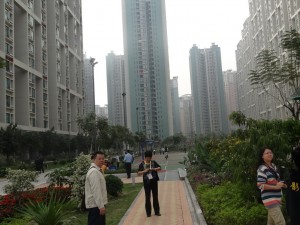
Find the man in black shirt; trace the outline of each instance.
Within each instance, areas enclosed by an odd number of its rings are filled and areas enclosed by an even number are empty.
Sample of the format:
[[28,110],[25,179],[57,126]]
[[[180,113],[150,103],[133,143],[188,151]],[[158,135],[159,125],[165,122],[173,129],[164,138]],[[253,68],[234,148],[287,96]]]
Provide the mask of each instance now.
[[158,181],[159,179],[157,171],[159,171],[161,168],[159,164],[156,161],[152,160],[152,152],[150,151],[146,151],[144,157],[145,160],[139,165],[138,174],[139,175],[143,175],[143,180],[145,195],[145,207],[147,216],[150,217],[151,215],[151,208],[152,210],[150,196],[151,198],[151,193],[152,191],[153,201],[153,205],[154,211],[156,216],[161,216],[158,198]]

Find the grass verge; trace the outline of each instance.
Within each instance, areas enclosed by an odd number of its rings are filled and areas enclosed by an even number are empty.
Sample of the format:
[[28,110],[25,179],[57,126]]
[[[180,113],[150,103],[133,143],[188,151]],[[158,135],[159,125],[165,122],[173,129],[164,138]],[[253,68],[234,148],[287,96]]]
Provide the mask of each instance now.
[[[120,221],[124,215],[127,210],[130,206],[140,191],[142,187],[142,184],[134,184],[136,185],[128,184],[124,184],[123,192],[122,195],[116,198],[109,198],[109,202],[107,206],[106,224],[113,225],[117,225]],[[73,215],[80,219],[81,223],[83,224],[87,224],[87,212],[81,212],[79,213],[77,212]]]

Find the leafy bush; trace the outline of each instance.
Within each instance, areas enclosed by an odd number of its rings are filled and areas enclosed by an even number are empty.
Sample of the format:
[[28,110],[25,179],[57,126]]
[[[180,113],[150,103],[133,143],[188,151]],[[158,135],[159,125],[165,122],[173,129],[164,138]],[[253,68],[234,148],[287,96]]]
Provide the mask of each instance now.
[[90,166],[91,162],[90,155],[84,155],[82,152],[76,159],[74,165],[74,169],[73,171],[74,173],[72,177],[73,183],[72,191],[72,195],[74,199],[78,204],[81,209],[81,210],[85,210],[85,201],[84,197],[85,189],[85,182],[86,174]]
[[266,224],[267,215],[267,211],[263,205],[255,202],[248,202],[244,200],[241,196],[243,184],[235,184],[228,182],[221,185],[213,187],[209,185],[199,185],[196,193],[198,200],[201,204],[206,219],[209,224],[216,225],[220,224],[225,225],[230,225],[234,224],[239,225],[262,225]]
[[8,169],[7,171],[8,173],[6,177],[10,183],[4,186],[4,191],[9,194],[13,194],[17,200],[18,200],[21,193],[25,191],[31,190],[35,187],[30,183],[34,181],[35,181],[36,177],[37,177],[37,173],[33,171],[18,170],[14,170]]
[[109,175],[105,176],[106,181],[107,191],[109,195],[117,197],[121,192],[122,194],[123,187],[123,183],[120,178],[113,175]]

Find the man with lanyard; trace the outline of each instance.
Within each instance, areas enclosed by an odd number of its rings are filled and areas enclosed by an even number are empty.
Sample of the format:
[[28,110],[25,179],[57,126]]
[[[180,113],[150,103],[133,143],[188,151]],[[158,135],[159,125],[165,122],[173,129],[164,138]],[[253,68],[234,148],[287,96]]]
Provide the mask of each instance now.
[[133,157],[129,152],[130,151],[126,151],[125,154],[124,160],[126,172],[127,173],[127,177],[128,179],[131,178],[131,166],[133,162],[134,158]]
[[139,165],[138,174],[139,175],[143,175],[143,180],[145,195],[145,206],[147,217],[151,217],[151,208],[152,210],[150,196],[151,198],[151,193],[152,191],[153,201],[153,205],[154,211],[156,216],[161,216],[160,212],[160,208],[158,198],[158,181],[159,179],[157,171],[159,171],[161,168],[159,164],[156,161],[152,160],[152,151],[146,151],[144,157],[145,155],[145,160]]
[[105,225],[105,217],[106,211],[105,206],[107,203],[107,194],[106,183],[105,178],[100,168],[104,165],[105,157],[104,153],[99,151],[92,154],[91,157],[92,162],[90,167],[87,173],[85,183],[85,201],[86,207],[88,211],[88,225]]

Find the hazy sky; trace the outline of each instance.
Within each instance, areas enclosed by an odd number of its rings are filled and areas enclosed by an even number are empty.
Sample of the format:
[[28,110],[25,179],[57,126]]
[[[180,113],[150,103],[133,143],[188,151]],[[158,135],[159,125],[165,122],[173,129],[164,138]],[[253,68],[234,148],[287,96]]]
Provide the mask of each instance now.
[[[167,26],[170,69],[170,78],[178,75],[179,89],[179,95],[182,95],[191,93],[190,86],[189,59],[189,50],[195,44],[200,48],[209,48],[213,42],[221,48],[223,71],[229,69],[236,70],[235,53],[236,47],[241,38],[241,32],[245,19],[249,16],[248,4],[248,0],[165,0],[166,4]],[[82,0],[83,40],[84,51],[88,57],[96,58],[98,63],[95,67],[95,98],[96,104],[102,106],[107,104],[106,63],[106,55],[112,51],[116,54],[123,54],[123,34],[122,21],[121,0]]]

